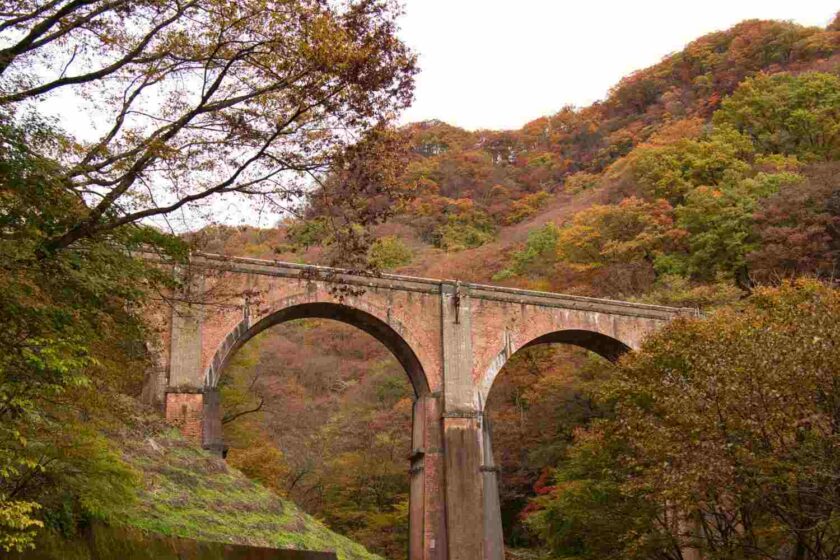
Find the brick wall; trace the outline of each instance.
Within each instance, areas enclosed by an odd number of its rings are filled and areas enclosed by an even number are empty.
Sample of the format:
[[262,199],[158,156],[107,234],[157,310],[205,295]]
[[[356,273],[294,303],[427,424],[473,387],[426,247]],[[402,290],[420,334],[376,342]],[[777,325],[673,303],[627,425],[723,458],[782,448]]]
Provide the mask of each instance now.
[[179,428],[184,436],[201,444],[202,437],[203,396],[201,393],[166,393],[165,414],[167,422]]

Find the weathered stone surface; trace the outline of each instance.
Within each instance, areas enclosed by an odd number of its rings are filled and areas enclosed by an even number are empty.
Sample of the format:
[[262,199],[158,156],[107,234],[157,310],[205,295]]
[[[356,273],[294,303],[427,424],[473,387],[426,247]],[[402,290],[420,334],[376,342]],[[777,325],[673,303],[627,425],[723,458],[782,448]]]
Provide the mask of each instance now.
[[204,395],[200,393],[171,392],[166,394],[165,401],[165,417],[168,422],[178,428],[184,436],[198,442],[202,442],[202,422],[204,414]]
[[499,469],[495,464],[492,447],[491,426],[488,418],[484,415],[482,425],[482,463],[481,468],[483,487],[484,539],[484,560],[504,560],[505,556],[501,516],[500,515],[500,499],[498,487],[498,477]]
[[479,560],[483,558],[484,535],[483,490],[481,471],[482,456],[481,447],[481,431],[478,418],[452,417],[444,417],[445,472],[446,480],[446,507],[448,523],[448,550],[450,559]]
[[[579,345],[611,359],[640,346],[644,338],[677,316],[694,312],[690,310],[396,275],[364,276],[322,267],[198,253],[191,259],[191,289],[201,293],[200,303],[178,304],[165,327],[161,370],[166,372],[165,416],[191,437],[203,438],[204,445],[218,451],[223,448],[217,385],[229,360],[241,346],[262,330],[289,320],[305,318],[329,318],[351,324],[373,335],[394,354],[406,370],[416,395],[410,464],[411,490],[409,547],[411,560],[499,560],[503,553],[495,473],[489,434],[482,426],[483,407],[493,382],[508,359],[519,349],[533,344],[557,342]],[[150,395],[161,392],[157,388],[146,391]]]

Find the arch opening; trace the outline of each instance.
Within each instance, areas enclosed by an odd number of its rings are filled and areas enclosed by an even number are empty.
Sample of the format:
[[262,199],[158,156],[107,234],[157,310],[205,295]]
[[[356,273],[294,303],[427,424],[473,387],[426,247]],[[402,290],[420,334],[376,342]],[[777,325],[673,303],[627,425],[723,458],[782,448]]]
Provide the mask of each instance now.
[[551,332],[534,338],[512,352],[509,348],[502,351],[485,374],[481,394],[484,423],[485,505],[491,534],[501,534],[506,548],[538,549],[542,544],[527,528],[524,521],[543,488],[552,485],[550,473],[566,460],[565,450],[572,440],[574,432],[599,415],[599,406],[588,391],[589,384],[596,383],[598,376],[605,374],[620,357],[631,350],[629,346],[612,337],[592,331],[570,329]]
[[[407,526],[400,509],[407,503],[423,502],[422,485],[418,494],[414,469],[417,459],[411,458],[417,407],[424,404],[415,400],[431,392],[421,364],[400,323],[384,321],[368,312],[347,305],[311,302],[290,305],[271,313],[238,333],[233,343],[220,346],[213,381],[206,392],[218,399],[217,410],[204,412],[215,419],[214,433],[205,432],[205,446],[222,448],[230,460],[249,476],[269,473],[283,485],[283,493],[310,514],[321,516],[330,528],[388,557],[405,558],[402,546],[412,538],[412,527],[422,527],[421,519],[411,507]],[[374,512],[390,522],[379,534],[364,530]],[[228,422],[234,407],[250,411],[259,400],[260,415],[240,416]],[[341,518],[349,502],[354,503],[354,522]],[[256,396],[245,404],[235,398],[244,391]],[[283,466],[272,473],[265,465],[273,462]]]
[[542,344],[568,344],[580,347],[595,353],[611,362],[615,362],[623,355],[631,350],[629,346],[614,338],[597,332],[591,331],[571,329],[551,332],[536,338],[525,344],[522,348],[527,348]]
[[314,302],[293,305],[277,310],[251,326],[234,341],[230,347],[219,356],[220,349],[213,361],[207,382],[212,388],[216,385],[225,368],[239,349],[253,337],[271,327],[290,321],[302,319],[326,319],[338,321],[355,327],[372,336],[384,345],[394,356],[404,369],[408,376],[416,397],[420,397],[430,392],[428,381],[418,357],[408,342],[393,327],[371,314],[351,306],[327,302]]

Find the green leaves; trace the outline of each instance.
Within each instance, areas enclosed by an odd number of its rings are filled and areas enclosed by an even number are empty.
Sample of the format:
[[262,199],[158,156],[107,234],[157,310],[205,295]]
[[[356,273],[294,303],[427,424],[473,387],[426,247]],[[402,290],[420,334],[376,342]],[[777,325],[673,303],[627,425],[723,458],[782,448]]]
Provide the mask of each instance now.
[[[556,254],[539,257],[556,270],[556,261],[577,272],[602,268],[615,272],[618,265],[637,264],[657,275],[679,276],[704,283],[726,276],[747,292],[752,284],[749,262],[787,266],[788,270],[773,270],[776,275],[821,265],[824,270],[834,259],[820,257],[816,251],[833,252],[836,213],[826,207],[816,216],[818,203],[811,198],[811,208],[793,207],[789,209],[813,227],[794,227],[781,214],[771,215],[771,228],[759,228],[757,222],[767,201],[783,188],[795,194],[804,181],[800,160],[840,157],[840,78],[828,74],[808,73],[797,76],[785,74],[758,77],[743,83],[714,116],[715,128],[701,135],[639,146],[607,176],[607,180],[630,179],[641,198],[628,197],[618,204],[593,206],[580,212],[557,234]],[[515,254],[512,265],[496,277],[500,279],[518,274],[537,257],[530,239],[523,250]],[[777,222],[796,235],[784,241],[781,232],[772,228]],[[782,262],[781,252],[806,261]],[[774,243],[772,250],[762,246],[764,240]],[[778,200],[773,205],[780,211],[785,204]],[[786,250],[784,242],[792,243],[796,250]],[[830,195],[831,189],[825,184],[820,190]],[[769,271],[761,270],[759,276],[766,278]]]
[[746,272],[747,255],[759,247],[759,242],[754,229],[754,216],[759,200],[777,192],[782,184],[794,185],[803,181],[801,176],[789,173],[770,174],[760,173],[754,177],[717,189],[710,187],[699,187],[688,194],[684,203],[675,210],[676,225],[688,233],[686,238],[687,252],[675,255],[667,264],[660,265],[660,271],[680,274],[708,281],[722,274],[735,277]]
[[497,228],[488,215],[481,210],[473,208],[470,203],[464,208],[456,207],[452,213],[447,214],[445,222],[436,228],[433,234],[434,244],[447,251],[457,251],[477,247],[494,240]]
[[754,151],[748,139],[732,129],[722,126],[711,134],[698,140],[684,139],[662,146],[640,146],[629,157],[633,175],[643,196],[649,199],[666,199],[672,204],[680,204],[689,192],[700,186],[710,186],[733,182],[748,174],[751,168],[750,164]]
[[0,119],[0,326],[5,334],[0,341],[0,547],[20,549],[30,545],[39,527],[61,520],[62,526],[72,531],[79,520],[91,516],[105,517],[132,498],[137,478],[99,432],[121,417],[115,405],[121,391],[138,392],[150,358],[135,343],[148,335],[139,310],[150,292],[173,285],[165,271],[133,256],[137,251],[152,251],[180,260],[185,254],[184,243],[145,226],[127,226],[81,240],[73,248],[54,252],[44,242],[78,217],[82,204],[61,178],[61,166],[30,151],[31,142],[61,142],[50,129],[32,121],[22,128]]
[[728,99],[724,100],[714,117],[714,124],[731,126],[750,137],[759,152],[791,154],[806,160],[840,159],[840,77],[832,74],[813,72],[807,72],[799,75],[784,73],[770,75],[762,74],[746,80]]
[[43,522],[34,517],[40,506],[36,503],[30,501],[12,500],[5,500],[0,494],[0,550],[7,552],[23,552],[34,547],[33,540],[38,530],[43,527]]
[[509,267],[494,276],[494,280],[502,280],[514,276],[530,276],[549,275],[558,258],[557,249],[561,229],[555,224],[550,222],[540,228],[529,232],[524,248],[514,253]]
[[378,239],[373,243],[368,253],[368,260],[371,266],[375,270],[390,270],[410,263],[412,258],[412,253],[409,247],[397,236],[386,236]]

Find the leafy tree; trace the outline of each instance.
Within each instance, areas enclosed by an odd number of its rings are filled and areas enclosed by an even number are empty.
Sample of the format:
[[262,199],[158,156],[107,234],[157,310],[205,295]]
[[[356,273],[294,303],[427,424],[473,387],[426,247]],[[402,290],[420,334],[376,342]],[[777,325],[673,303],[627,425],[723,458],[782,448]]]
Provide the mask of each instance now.
[[550,222],[541,228],[529,232],[527,240],[524,247],[512,255],[511,265],[493,278],[497,280],[501,280],[515,275],[522,276],[545,276],[549,275],[558,258],[557,253],[557,245],[560,235],[560,228],[555,224]]
[[744,304],[717,312],[705,319],[681,319],[648,340],[640,351],[623,360],[598,392],[603,403],[611,405],[613,413],[580,435],[568,463],[559,467],[556,489],[537,503],[544,508],[531,522],[560,556],[579,558],[681,558],[680,551],[695,548],[707,559],[835,558],[840,542],[837,514],[840,503],[835,482],[839,467],[838,452],[836,364],[840,347],[840,292],[810,279],[757,290]]
[[[0,51],[0,321],[7,336],[0,350],[0,506],[3,515],[1,546],[20,549],[31,545],[36,511],[50,524],[68,528],[87,515],[103,517],[130,497],[134,475],[111,450],[99,432],[129,414],[112,406],[120,393],[138,393],[151,356],[138,342],[148,338],[148,325],[141,320],[143,303],[174,285],[167,273],[131,255],[152,250],[177,260],[185,255],[181,243],[139,223],[229,192],[263,196],[278,206],[302,194],[294,176],[307,174],[343,185],[330,224],[345,256],[366,255],[356,230],[392,212],[387,201],[392,159],[380,157],[396,145],[383,122],[411,99],[415,58],[395,36],[396,5],[387,0],[363,0],[338,6],[317,0],[289,2],[144,2],[112,1],[36,3],[25,0],[5,3],[0,28],[10,38]],[[91,140],[61,135],[37,120],[41,102],[57,91],[95,107],[100,127]]]
[[779,153],[796,155],[803,159],[816,159],[823,160],[840,158],[840,76],[817,72],[807,72],[799,75],[781,73],[769,75],[764,74],[745,80],[732,95],[722,103],[714,118],[715,124],[732,126],[752,139],[758,151],[765,153]]
[[673,204],[681,203],[690,191],[700,186],[713,186],[738,180],[749,172],[751,167],[749,163],[753,150],[748,140],[732,130],[724,128],[716,131],[707,138],[696,139],[684,139],[662,146],[640,147],[630,155],[633,174],[643,196],[650,199],[664,198]]
[[540,191],[526,196],[513,202],[503,221],[504,224],[509,225],[521,222],[537,213],[548,201],[550,197],[548,193],[544,191]]
[[[63,188],[86,202],[75,217],[45,239],[45,250],[62,249],[81,239],[143,219],[166,214],[218,194],[234,192],[266,196],[270,203],[282,205],[301,195],[293,175],[323,172],[343,147],[411,101],[416,58],[395,35],[396,6],[389,0],[360,0],[339,6],[318,0],[275,3],[250,0],[199,2],[109,0],[41,3],[22,0],[6,3],[0,27],[12,38],[0,52],[0,106],[16,113],[58,91],[93,103],[103,130],[91,141],[76,139],[61,155]],[[48,155],[39,145],[32,146],[41,155]]]
[[579,172],[567,177],[564,184],[564,191],[575,194],[582,191],[591,189],[597,185],[599,181],[599,177],[595,174],[584,172]]
[[[641,302],[676,307],[693,307],[703,309],[708,309],[735,302],[743,296],[743,291],[735,285],[730,277],[722,276],[717,278],[713,281],[699,281],[682,275],[670,273],[660,275],[649,291],[638,298]],[[663,257],[660,261],[666,261]]]
[[786,173],[768,174],[760,173],[756,177],[743,180],[733,186],[720,188],[700,187],[689,193],[684,204],[675,210],[677,225],[687,233],[685,240],[688,250],[684,253],[674,254],[660,260],[657,264],[660,269],[706,280],[712,279],[721,274],[734,278],[742,287],[749,288],[749,282],[747,264],[747,254],[759,245],[754,233],[754,214],[759,200],[773,194],[784,184],[798,184],[802,179],[798,175]]
[[549,491],[545,484],[549,478],[548,470],[566,457],[575,430],[602,413],[591,398],[591,389],[601,381],[590,375],[602,370],[593,364],[601,359],[588,355],[582,349],[561,345],[540,345],[520,350],[510,359],[494,382],[485,409],[492,430],[493,446],[496,464],[501,467],[499,485],[505,543],[511,547],[536,546],[535,536],[523,526],[523,517],[529,510],[528,499]]
[[622,464],[621,458],[629,451],[625,443],[615,438],[607,437],[597,426],[576,432],[574,445],[568,455],[553,473],[553,484],[547,493],[532,500],[531,510],[526,513],[526,524],[556,557],[571,560],[621,559],[668,560],[680,559],[679,550],[666,532],[654,532],[659,511],[656,505],[638,494],[625,491],[624,486],[632,474]]
[[310,217],[320,221],[329,235],[320,238],[328,250],[330,264],[347,268],[364,270],[369,264],[367,257],[374,239],[372,227],[385,221],[412,198],[411,190],[400,184],[397,178],[404,168],[408,147],[404,136],[381,122],[369,130],[356,142],[334,157],[328,176],[318,182],[318,188],[308,193],[309,205],[307,211]]
[[754,216],[757,241],[757,247],[746,256],[752,274],[759,280],[774,281],[790,275],[811,274],[827,278],[836,277],[840,268],[840,184],[838,180],[838,163],[816,165],[802,171],[806,181],[782,186],[777,193],[761,201]]
[[534,281],[544,278],[566,277],[565,281],[574,280],[590,294],[635,294],[647,288],[654,279],[655,265],[672,251],[680,251],[685,232],[676,226],[671,206],[664,200],[648,202],[632,197],[616,205],[594,205],[575,214],[570,223],[562,227],[550,224],[530,233],[524,248],[512,254],[510,265],[495,276],[496,281],[518,276]]
[[469,199],[464,199],[451,206],[452,211],[446,215],[446,221],[435,229],[433,236],[434,244],[447,251],[457,251],[480,246],[492,240],[496,233],[496,227],[487,214],[481,210],[476,208]]
[[388,270],[403,266],[411,262],[412,256],[412,252],[398,236],[385,236],[376,240],[369,251],[369,261],[374,269],[379,270]]
[[227,453],[227,462],[232,466],[238,469],[249,478],[261,484],[279,496],[285,497],[288,492],[288,482],[291,477],[291,472],[284,454],[273,442],[270,436],[260,426],[258,422],[252,421],[245,423],[240,423],[235,429],[237,434],[232,436],[237,443],[237,447]]
[[30,547],[34,528],[41,522],[68,528],[83,517],[104,517],[132,498],[136,476],[110,447],[100,432],[126,420],[126,407],[120,405],[120,393],[139,394],[151,356],[139,342],[150,334],[141,317],[143,303],[158,291],[174,285],[166,272],[132,256],[132,252],[152,250],[176,260],[184,255],[182,243],[143,226],[118,228],[96,238],[81,239],[78,245],[44,260],[38,251],[44,242],[86,212],[82,202],[67,189],[62,166],[31,151],[32,144],[45,149],[65,141],[55,131],[34,119],[21,128],[0,119],[0,322],[6,335],[0,343],[0,508],[3,512],[0,542],[5,549]]
[[326,218],[321,217],[308,220],[295,221],[289,224],[286,228],[286,237],[293,243],[296,248],[306,249],[313,246],[320,245],[326,242],[329,235],[328,226]]
[[43,522],[34,515],[39,508],[38,504],[31,501],[3,499],[0,503],[0,549],[7,551],[23,551],[31,547],[39,529],[43,527]]
[[674,228],[673,209],[664,199],[656,202],[647,202],[634,198],[629,198],[616,205],[596,205],[575,215],[571,223],[561,231],[558,240],[558,253],[563,260],[584,267],[597,267],[612,263],[624,263],[636,261],[653,262],[656,256],[678,241],[682,233]]
[[[254,409],[256,403],[264,399],[264,407],[224,424],[225,440],[229,445],[228,461],[257,481],[296,502],[308,512],[322,519],[329,527],[390,558],[404,558],[407,550],[408,482],[405,459],[410,451],[411,388],[399,363],[378,341],[350,326],[331,321],[293,321],[265,332],[240,350],[222,379],[222,403],[226,415]],[[299,349],[319,348],[316,357],[309,351],[303,352]]]

